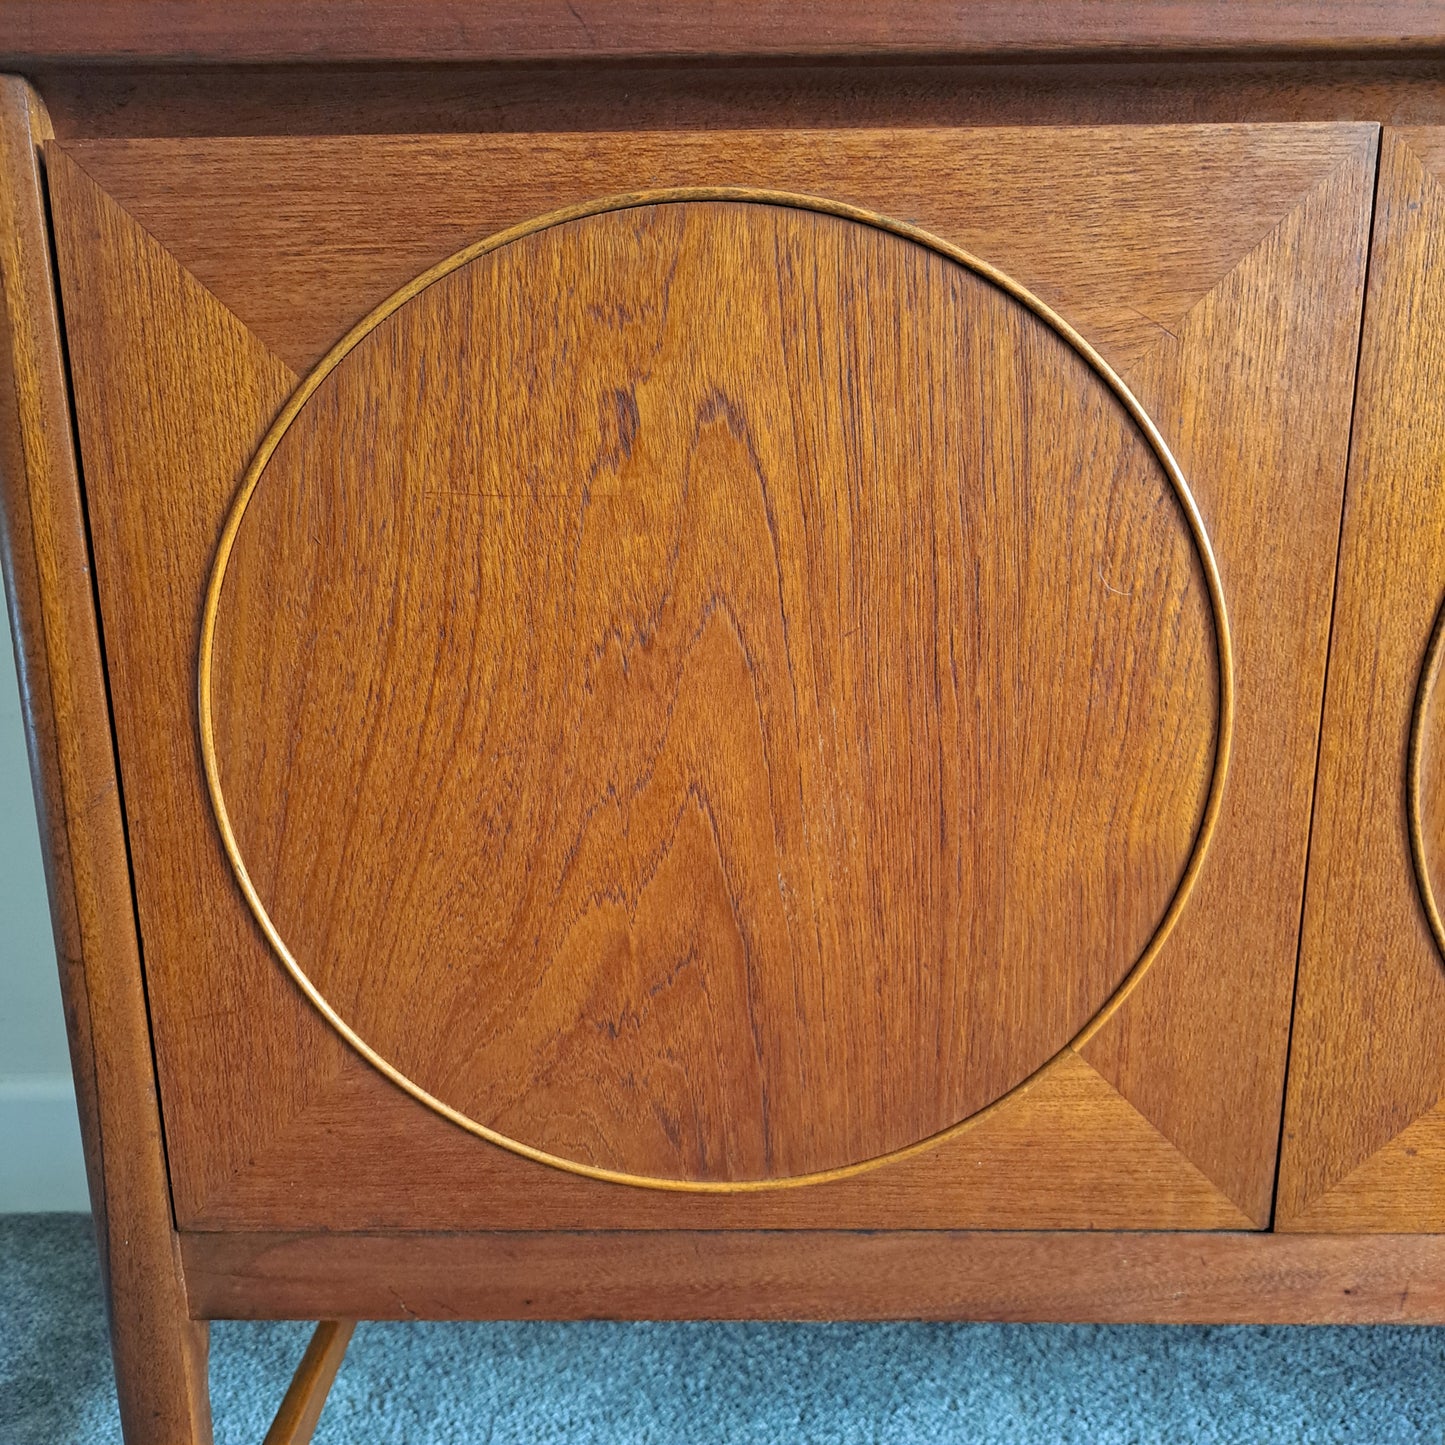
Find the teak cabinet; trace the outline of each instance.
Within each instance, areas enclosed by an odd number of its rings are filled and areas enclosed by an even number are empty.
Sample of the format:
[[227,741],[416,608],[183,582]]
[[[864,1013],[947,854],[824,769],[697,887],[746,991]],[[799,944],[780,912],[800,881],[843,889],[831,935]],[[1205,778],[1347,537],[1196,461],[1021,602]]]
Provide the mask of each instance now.
[[[6,567],[128,1441],[206,1441],[205,1319],[323,1318],[272,1439],[306,1439],[355,1317],[551,1316],[1445,1321],[1445,127],[1445,79],[1338,30],[1355,61],[1028,67],[901,69],[603,69],[314,72],[302,100],[273,72],[65,69],[65,44],[30,15],[41,95],[16,77],[0,89],[3,507]],[[566,60],[492,36],[490,60]]]

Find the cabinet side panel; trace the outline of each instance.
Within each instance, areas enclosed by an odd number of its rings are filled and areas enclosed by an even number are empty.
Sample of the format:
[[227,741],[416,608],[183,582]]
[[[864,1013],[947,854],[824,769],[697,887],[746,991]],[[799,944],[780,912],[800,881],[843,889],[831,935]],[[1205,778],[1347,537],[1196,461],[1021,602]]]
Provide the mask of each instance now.
[[0,345],[0,548],[15,631],[29,745],[99,1244],[106,1270],[118,1391],[127,1438],[209,1442],[205,1327],[190,1322],[172,1219],[112,742],[51,271],[38,146],[49,134],[40,104],[23,80],[4,76],[0,81],[0,283],[3,287]]

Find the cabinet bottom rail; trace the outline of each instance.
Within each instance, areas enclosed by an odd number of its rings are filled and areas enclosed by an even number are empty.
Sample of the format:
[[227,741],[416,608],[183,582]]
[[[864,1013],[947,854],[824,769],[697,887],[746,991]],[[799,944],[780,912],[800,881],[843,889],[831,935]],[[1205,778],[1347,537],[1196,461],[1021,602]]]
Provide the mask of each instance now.
[[180,1235],[191,1312],[197,1319],[611,1319],[938,1320],[1178,1323],[1445,1323],[1445,1235],[1318,1235],[1257,1232],[667,1231],[436,1233],[196,1233]]

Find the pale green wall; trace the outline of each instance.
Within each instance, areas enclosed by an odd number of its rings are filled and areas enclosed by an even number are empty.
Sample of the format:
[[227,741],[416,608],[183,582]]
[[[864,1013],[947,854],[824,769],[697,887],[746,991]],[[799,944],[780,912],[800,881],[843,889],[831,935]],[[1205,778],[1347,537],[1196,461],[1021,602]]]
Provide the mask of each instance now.
[[87,1208],[79,1138],[32,791],[27,761],[13,648],[7,626],[0,662],[0,1212]]

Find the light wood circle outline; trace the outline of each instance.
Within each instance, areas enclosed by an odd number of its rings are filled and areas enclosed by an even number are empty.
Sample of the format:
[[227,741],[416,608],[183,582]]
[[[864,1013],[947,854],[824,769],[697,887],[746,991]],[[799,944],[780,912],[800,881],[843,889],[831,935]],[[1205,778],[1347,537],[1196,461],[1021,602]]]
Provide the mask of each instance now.
[[[305,996],[351,1047],[395,1084],[436,1113],[477,1136],[525,1158],[594,1180],[665,1191],[704,1194],[735,1194],[796,1187],[843,1179],[925,1152],[971,1128],[1038,1081],[1069,1052],[1081,1048],[1112,1016],[1162,949],[1194,887],[1219,816],[1232,741],[1234,708],[1232,642],[1220,575],[1208,534],[1188,484],[1160,432],[1123,380],[1081,334],[1037,296],[1001,270],[921,228],[843,202],[784,191],[738,187],[677,187],[625,193],[596,199],[540,215],[465,247],[414,278],[373,309],[335,344],[298,385],[267,432],[241,480],[218,543],[203,610],[198,663],[199,729],[205,779],[225,852],[247,904],[274,951]],[[211,680],[216,623],[227,567],[245,511],[278,444],[318,387],[370,332],[429,286],[475,260],[519,240],[567,222],[645,206],[705,201],[724,201],[805,210],[853,221],[914,242],[964,267],[1025,307],[1063,339],[1109,388],[1147,440],[1175,491],[1206,579],[1213,616],[1218,668],[1218,712],[1213,769],[1205,807],[1183,875],[1148,944],[1119,986],[1077,1036],[1031,1074],[981,1109],[925,1138],[868,1159],[825,1170],[770,1179],[694,1180],[642,1175],[580,1163],[513,1139],[476,1121],[432,1095],[377,1053],[341,1018],[309,978],[273,923],[253,884],[233,832],[219,774],[212,719]]]
[[1445,658],[1445,600],[1442,601],[1436,615],[1416,691],[1407,756],[1407,812],[1412,858],[1419,894],[1438,950],[1445,959],[1445,925],[1435,896],[1426,855],[1420,789],[1421,754],[1423,749],[1426,713]]

